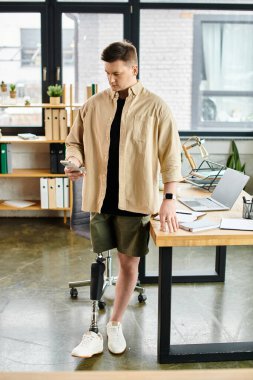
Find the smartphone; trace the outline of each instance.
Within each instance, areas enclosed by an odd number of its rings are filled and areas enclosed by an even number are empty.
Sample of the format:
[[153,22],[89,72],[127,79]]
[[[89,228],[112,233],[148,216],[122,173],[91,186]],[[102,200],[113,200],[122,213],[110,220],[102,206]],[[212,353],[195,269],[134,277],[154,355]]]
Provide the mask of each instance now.
[[86,169],[83,167],[78,167],[73,163],[70,161],[65,160],[61,160],[60,163],[64,166],[68,168],[73,169],[73,171],[77,171],[82,173],[86,173]]

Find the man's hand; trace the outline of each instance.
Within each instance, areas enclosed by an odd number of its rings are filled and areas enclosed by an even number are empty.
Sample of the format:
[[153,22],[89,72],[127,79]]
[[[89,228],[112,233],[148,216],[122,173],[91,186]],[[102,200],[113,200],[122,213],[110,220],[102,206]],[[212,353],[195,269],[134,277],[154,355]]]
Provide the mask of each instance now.
[[[69,178],[70,180],[74,181],[81,177],[85,175],[85,174],[79,171],[75,171],[74,169],[65,167],[64,169],[65,173]],[[69,160],[71,162],[77,166],[78,167],[80,167],[81,163],[80,164],[79,160],[74,157],[70,157]]]
[[176,215],[176,201],[172,199],[166,199],[162,202],[159,213],[160,219],[160,227],[161,231],[166,231],[166,225],[168,225],[168,229],[171,233],[177,231],[179,227]]

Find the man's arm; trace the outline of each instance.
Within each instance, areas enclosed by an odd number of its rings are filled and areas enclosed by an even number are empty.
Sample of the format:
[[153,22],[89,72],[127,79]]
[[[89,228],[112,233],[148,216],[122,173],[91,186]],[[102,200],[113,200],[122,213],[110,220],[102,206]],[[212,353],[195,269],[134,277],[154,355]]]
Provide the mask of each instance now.
[[[65,167],[64,169],[65,173],[69,178],[70,180],[74,181],[81,177],[85,175],[86,174],[78,171],[73,170],[75,169]],[[76,157],[72,156],[68,158],[68,160],[80,168],[81,164],[80,162]]]
[[[169,232],[176,232],[179,228],[177,219],[176,214],[176,200],[174,199],[163,199],[159,212],[161,229],[162,231],[166,231],[166,225],[168,225],[168,228]],[[176,188],[177,182],[168,182],[164,184],[164,194],[168,193],[172,194],[176,196]]]
[[[78,114],[76,118],[68,136],[65,142],[66,144],[66,159],[74,164],[79,167],[84,164],[84,153],[82,140],[83,136],[83,122],[84,106],[82,110],[79,110]],[[73,181],[84,175],[84,174],[78,171],[74,171],[73,169],[65,167],[64,171],[67,176]]]

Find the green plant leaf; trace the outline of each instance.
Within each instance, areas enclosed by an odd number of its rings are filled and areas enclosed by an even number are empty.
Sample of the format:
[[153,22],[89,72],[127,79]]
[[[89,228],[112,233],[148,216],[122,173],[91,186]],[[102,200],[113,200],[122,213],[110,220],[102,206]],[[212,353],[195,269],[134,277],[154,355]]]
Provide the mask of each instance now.
[[227,160],[226,166],[230,168],[234,169],[241,172],[245,172],[245,162],[242,166],[238,149],[234,140],[233,139],[231,143],[232,147],[231,147],[232,152],[229,156]]

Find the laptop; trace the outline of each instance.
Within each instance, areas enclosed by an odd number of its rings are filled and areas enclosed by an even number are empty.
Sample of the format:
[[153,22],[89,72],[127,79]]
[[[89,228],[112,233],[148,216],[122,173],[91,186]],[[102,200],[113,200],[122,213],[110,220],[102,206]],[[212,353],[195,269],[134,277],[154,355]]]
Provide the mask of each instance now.
[[191,209],[195,211],[212,211],[227,210],[231,209],[250,177],[242,173],[232,169],[227,168],[224,174],[218,183],[210,197],[204,198],[200,197],[194,198],[178,198],[179,201]]

